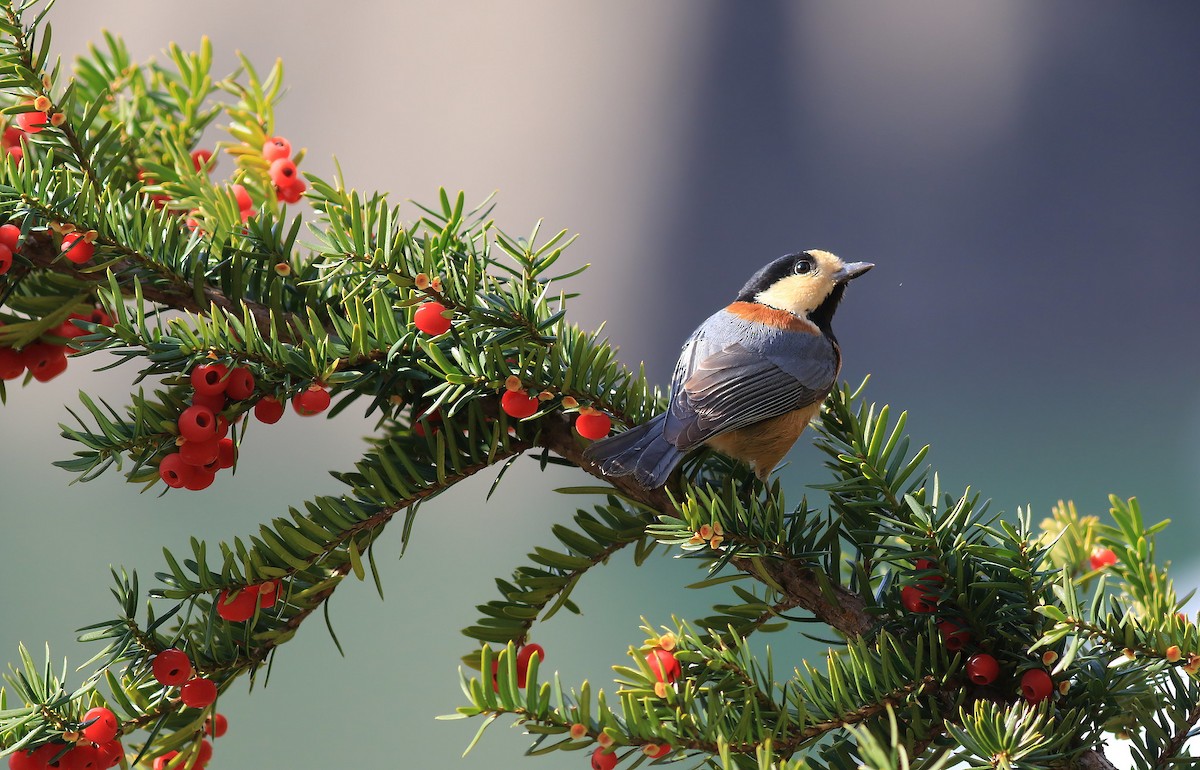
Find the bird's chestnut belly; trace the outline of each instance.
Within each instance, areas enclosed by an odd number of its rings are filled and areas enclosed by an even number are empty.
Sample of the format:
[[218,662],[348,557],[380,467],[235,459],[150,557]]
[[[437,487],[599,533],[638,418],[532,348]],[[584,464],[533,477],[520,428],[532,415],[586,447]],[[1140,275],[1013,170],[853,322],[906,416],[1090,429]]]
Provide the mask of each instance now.
[[765,479],[787,453],[811,420],[819,413],[820,401],[812,405],[732,431],[715,436],[707,441],[708,446],[726,455],[750,463],[760,478]]

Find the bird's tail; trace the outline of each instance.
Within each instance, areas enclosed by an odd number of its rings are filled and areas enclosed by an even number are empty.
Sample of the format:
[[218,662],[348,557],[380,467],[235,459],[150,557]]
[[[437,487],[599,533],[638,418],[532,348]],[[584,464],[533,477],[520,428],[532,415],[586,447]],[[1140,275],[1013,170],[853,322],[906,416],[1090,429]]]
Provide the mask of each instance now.
[[667,440],[663,435],[664,413],[643,424],[611,437],[593,443],[584,451],[584,457],[595,463],[606,476],[618,476],[633,475],[640,485],[648,489],[661,487],[683,458],[684,452]]

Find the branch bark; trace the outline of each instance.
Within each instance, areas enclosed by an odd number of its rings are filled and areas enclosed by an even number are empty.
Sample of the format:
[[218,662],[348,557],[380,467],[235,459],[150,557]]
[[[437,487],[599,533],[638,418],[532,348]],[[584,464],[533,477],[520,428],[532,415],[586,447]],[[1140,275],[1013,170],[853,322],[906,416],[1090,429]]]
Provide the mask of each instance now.
[[[739,570],[754,575],[761,569],[772,580],[780,585],[794,604],[810,612],[818,619],[849,637],[857,637],[866,633],[875,625],[861,597],[840,586],[831,586],[828,591],[823,591],[814,571],[796,562],[780,559],[737,559],[730,561]],[[609,477],[602,474],[596,465],[583,457],[583,448],[574,434],[569,421],[562,416],[549,415],[544,417],[540,443],[545,447],[599,479],[613,486],[623,495],[661,514],[674,514],[676,510],[665,488],[649,490],[636,483],[631,477]]]
[[[239,317],[242,312],[241,304],[245,304],[261,333],[270,337],[270,309],[263,304],[248,300],[236,302],[217,289],[206,285],[200,290],[205,303],[197,302],[195,289],[192,283],[172,273],[159,273],[172,280],[171,288],[147,284],[142,287],[143,296],[149,301],[175,309],[204,315],[214,305]],[[106,279],[105,273],[77,266],[61,258],[49,233],[45,232],[31,232],[18,253],[39,269],[48,269],[81,281],[102,285]],[[125,258],[112,265],[113,273],[121,273],[143,274],[148,272],[137,259]]]

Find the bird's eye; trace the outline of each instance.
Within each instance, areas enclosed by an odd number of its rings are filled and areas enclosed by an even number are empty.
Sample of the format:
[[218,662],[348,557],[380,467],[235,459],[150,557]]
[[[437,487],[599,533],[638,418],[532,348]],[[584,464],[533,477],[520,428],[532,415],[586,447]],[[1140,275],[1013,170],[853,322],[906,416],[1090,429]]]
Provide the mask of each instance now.
[[808,274],[814,270],[814,262],[809,258],[805,257],[797,260],[794,267],[794,273],[798,275]]

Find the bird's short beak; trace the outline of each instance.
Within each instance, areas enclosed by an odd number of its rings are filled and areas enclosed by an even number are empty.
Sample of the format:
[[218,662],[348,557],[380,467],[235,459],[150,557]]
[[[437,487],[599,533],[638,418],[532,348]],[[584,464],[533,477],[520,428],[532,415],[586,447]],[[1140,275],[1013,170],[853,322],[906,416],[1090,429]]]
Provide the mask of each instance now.
[[840,284],[846,282],[863,274],[875,266],[873,263],[863,262],[846,263],[834,276],[835,281]]

